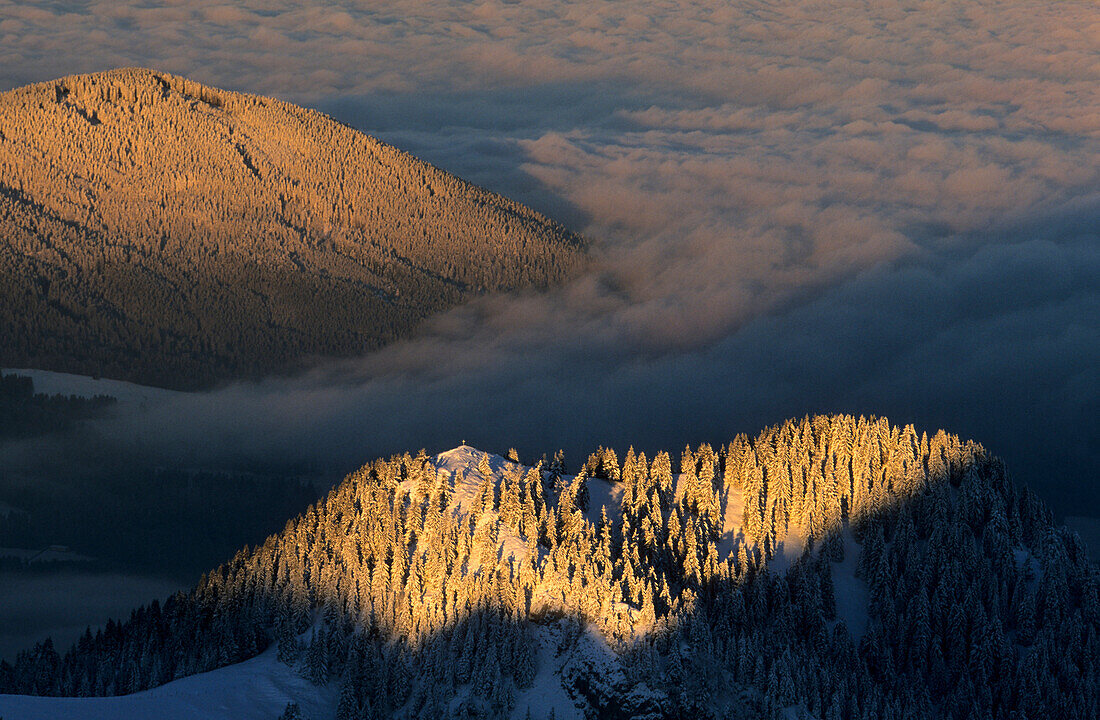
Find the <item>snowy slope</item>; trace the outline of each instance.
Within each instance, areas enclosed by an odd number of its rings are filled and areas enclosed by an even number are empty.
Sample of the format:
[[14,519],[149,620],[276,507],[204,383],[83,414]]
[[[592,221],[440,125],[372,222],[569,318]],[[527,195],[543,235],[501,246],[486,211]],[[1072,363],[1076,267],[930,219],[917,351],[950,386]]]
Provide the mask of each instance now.
[[853,639],[858,642],[864,635],[869,619],[870,590],[864,581],[856,576],[860,547],[851,531],[845,528],[842,535],[844,546],[844,558],[842,562],[832,564],[832,573],[837,614],[838,619],[844,622]]
[[[473,508],[485,478],[481,474],[478,469],[482,457],[486,457],[493,474],[493,482],[498,485],[507,470],[522,474],[528,471],[526,467],[509,461],[497,455],[481,451],[469,446],[463,445],[435,456],[431,461],[437,473],[449,482],[453,493],[450,503],[451,512],[464,518]],[[518,559],[527,556],[526,545],[522,538],[508,528],[500,526],[498,539],[501,549],[500,560],[512,556]],[[498,522],[496,514],[486,511],[479,522],[479,526]],[[411,493],[416,493],[415,482],[407,481],[402,485]],[[471,573],[479,568],[479,562],[471,562],[467,567]]]
[[141,720],[147,718],[162,720],[275,720],[290,701],[298,702],[306,719],[325,720],[334,716],[337,697],[335,689],[316,687],[276,660],[275,649],[271,648],[259,656],[243,663],[180,679],[154,689],[126,696],[102,698],[58,698],[0,695],[0,716],[6,720]]
[[540,649],[538,661],[538,670],[531,687],[518,693],[512,716],[513,720],[524,720],[529,709],[532,718],[546,717],[553,708],[556,720],[583,720],[583,710],[577,708],[572,699],[562,686],[561,677],[562,658],[557,655],[557,651],[562,629],[560,624],[556,623],[540,628],[539,635]]

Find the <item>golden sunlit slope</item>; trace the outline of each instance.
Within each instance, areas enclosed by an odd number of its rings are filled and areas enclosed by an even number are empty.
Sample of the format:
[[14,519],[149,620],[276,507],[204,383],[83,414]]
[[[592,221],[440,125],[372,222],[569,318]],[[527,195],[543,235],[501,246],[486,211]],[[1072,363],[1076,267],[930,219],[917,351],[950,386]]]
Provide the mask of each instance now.
[[0,337],[0,364],[94,374],[183,388],[299,367],[316,356],[350,355],[406,334],[423,318],[482,292],[545,287],[562,280],[582,266],[584,248],[581,239],[526,207],[467,183],[319,113],[267,98],[213,89],[181,78],[142,69],[125,69],[41,83],[0,94]]

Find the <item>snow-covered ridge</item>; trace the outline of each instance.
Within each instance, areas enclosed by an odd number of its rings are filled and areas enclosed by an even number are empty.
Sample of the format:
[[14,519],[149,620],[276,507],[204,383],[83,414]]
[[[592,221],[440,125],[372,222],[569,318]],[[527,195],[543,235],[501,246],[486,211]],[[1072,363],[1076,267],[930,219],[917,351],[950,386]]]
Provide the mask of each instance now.
[[[431,465],[452,484],[455,506],[465,510],[475,498],[483,480],[479,467],[484,458],[492,472],[494,482],[499,483],[507,472],[521,476],[530,470],[531,466],[513,462],[500,456],[465,444],[443,452],[431,458]],[[598,523],[604,509],[611,520],[621,520],[624,483],[599,477],[588,477],[586,483],[590,504],[584,512],[585,518],[594,524]],[[742,522],[745,499],[738,493],[725,493],[722,499],[722,519],[721,538],[718,546],[722,559],[736,553],[738,543],[744,541]],[[784,569],[802,553],[803,538],[791,532],[778,547],[781,551],[773,560],[775,569]],[[683,476],[678,473],[673,475],[674,495],[681,498],[687,488]],[[570,483],[576,476],[572,474],[562,474],[563,485]],[[405,487],[410,492],[416,492],[412,483]]]
[[298,703],[305,717],[316,719],[332,718],[335,711],[337,693],[331,688],[314,685],[277,659],[274,647],[253,659],[223,668],[179,679],[150,690],[117,697],[62,698],[13,695],[0,695],[0,716],[6,720],[137,720],[141,719],[172,720],[276,720],[290,701]]

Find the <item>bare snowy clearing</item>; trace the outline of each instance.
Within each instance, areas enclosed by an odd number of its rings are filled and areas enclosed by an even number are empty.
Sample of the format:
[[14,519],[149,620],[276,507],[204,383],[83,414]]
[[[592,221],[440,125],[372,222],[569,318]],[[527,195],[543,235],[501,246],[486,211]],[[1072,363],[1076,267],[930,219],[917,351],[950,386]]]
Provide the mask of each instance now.
[[306,718],[331,718],[335,712],[336,692],[331,688],[314,685],[277,660],[273,647],[260,655],[245,662],[173,681],[158,688],[119,697],[65,698],[0,695],[0,716],[12,720],[56,720],[61,717],[76,720],[118,720],[122,718],[155,718],[162,720],[273,720],[282,713],[288,702],[297,702]]

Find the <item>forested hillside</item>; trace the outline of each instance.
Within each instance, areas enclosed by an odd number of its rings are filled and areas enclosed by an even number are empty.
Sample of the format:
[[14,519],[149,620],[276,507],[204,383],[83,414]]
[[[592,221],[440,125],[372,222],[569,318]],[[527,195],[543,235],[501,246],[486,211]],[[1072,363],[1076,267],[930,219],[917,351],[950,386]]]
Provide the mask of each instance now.
[[467,183],[318,113],[271,99],[214,89],[177,77],[146,70],[130,69],[67,78],[0,93],[0,338],[0,366],[31,367],[107,377],[181,389],[207,386],[218,381],[296,369],[318,357],[356,354],[406,334],[423,318],[483,292],[545,287],[572,275],[583,263],[583,241],[560,226],[518,204]]
[[602,718],[776,718],[788,713],[829,720],[925,718],[1087,718],[1100,716],[1100,574],[1075,535],[1055,526],[1038,498],[1010,484],[1002,464],[978,445],[941,432],[930,436],[877,419],[836,416],[791,421],[719,447],[687,448],[676,458],[600,449],[571,474],[560,455],[531,467],[463,447],[433,458],[422,453],[371,462],[257,548],[244,549],[190,592],[136,611],[128,621],[87,636],[62,656],[43,644],[1,669],[0,686],[5,692],[92,695],[125,693],[245,659],[275,642],[280,658],[314,681],[340,687],[338,718],[549,717],[548,685],[588,716]]

